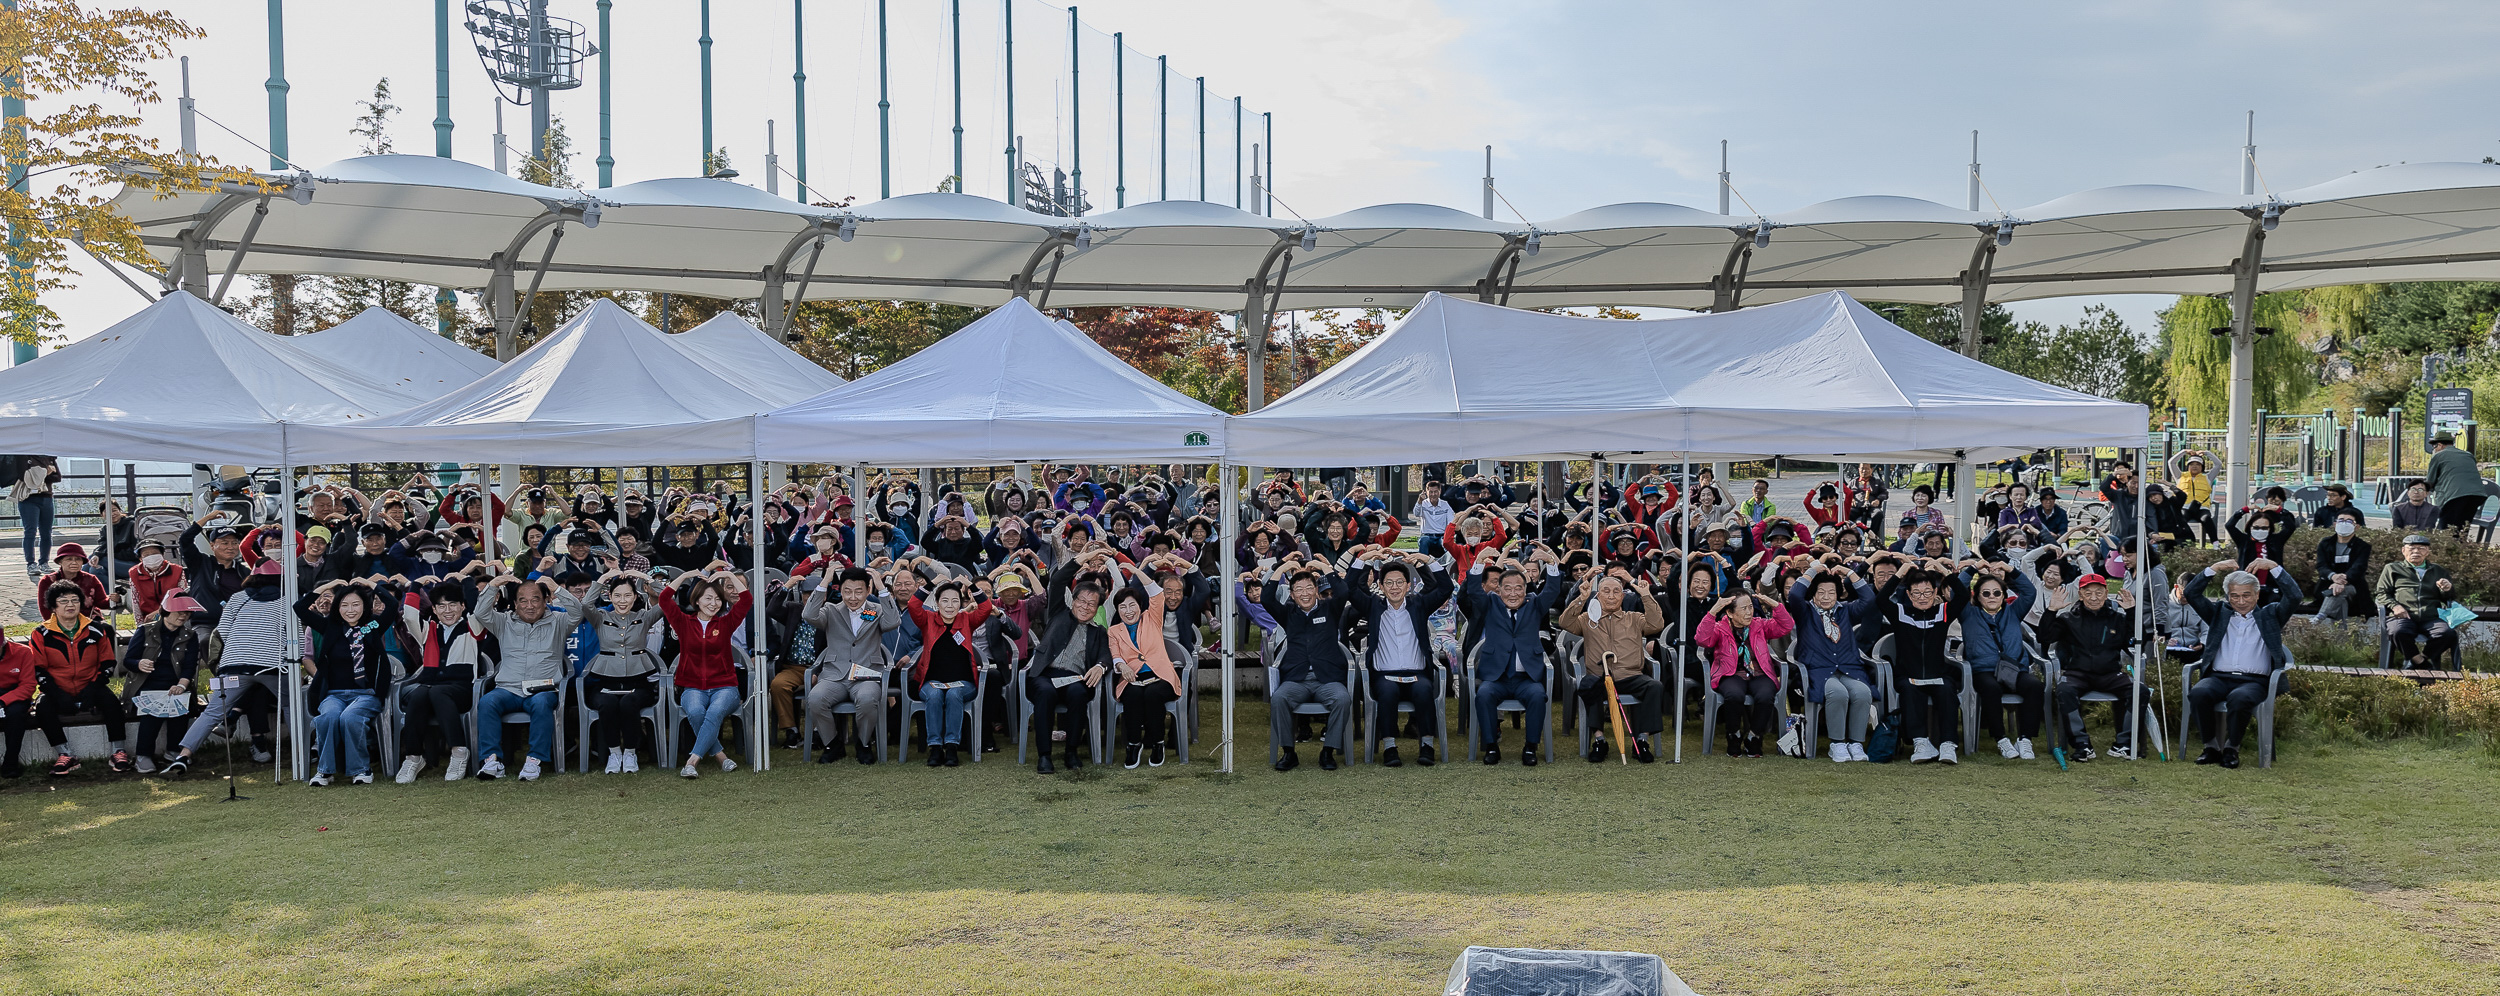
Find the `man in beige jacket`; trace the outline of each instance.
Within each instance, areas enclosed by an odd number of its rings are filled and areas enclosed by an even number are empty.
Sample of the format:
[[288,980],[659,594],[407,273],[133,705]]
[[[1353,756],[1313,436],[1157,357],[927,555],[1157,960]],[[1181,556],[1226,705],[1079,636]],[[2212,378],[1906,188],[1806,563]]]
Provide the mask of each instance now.
[[[1612,676],[1616,693],[1633,696],[1637,701],[1625,707],[1634,758],[1646,764],[1655,761],[1654,754],[1646,738],[1663,730],[1662,713],[1665,685],[1648,674],[1644,649],[1648,641],[1664,629],[1663,613],[1657,600],[1641,598],[1624,567],[1614,567],[1596,581],[1593,593],[1585,586],[1570,598],[1561,621],[1562,629],[1583,638],[1582,664],[1575,692],[1593,717],[1606,718],[1612,715],[1601,671]],[[1609,747],[1606,736],[1591,736],[1590,762],[1604,761]]]

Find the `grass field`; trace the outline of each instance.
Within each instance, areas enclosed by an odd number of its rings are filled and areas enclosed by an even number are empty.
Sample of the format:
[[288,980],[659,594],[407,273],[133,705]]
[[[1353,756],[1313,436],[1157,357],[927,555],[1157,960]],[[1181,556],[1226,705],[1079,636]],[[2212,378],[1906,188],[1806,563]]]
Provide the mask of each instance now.
[[1210,764],[1047,777],[993,759],[954,770],[799,763],[685,783],[669,774],[325,789],[246,783],[252,801],[227,805],[215,778],[5,783],[0,801],[0,993],[545,992],[718,993],[1430,993],[1467,943],[1654,951],[1702,993],[2496,993],[2500,979],[2500,770],[2475,750],[2289,743],[2272,771],[2106,761],[2072,770],[1983,759],[1950,768],[1714,758],[1646,767],[1564,760],[1548,766],[1265,771],[1264,712],[1247,705],[1238,777],[1217,775]]

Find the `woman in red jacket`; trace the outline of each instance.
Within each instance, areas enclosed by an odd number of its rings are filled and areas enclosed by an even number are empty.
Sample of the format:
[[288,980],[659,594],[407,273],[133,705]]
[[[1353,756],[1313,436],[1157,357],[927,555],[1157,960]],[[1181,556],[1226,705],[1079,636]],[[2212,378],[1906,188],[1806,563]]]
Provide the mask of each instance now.
[[13,640],[0,639],[0,729],[5,729],[5,753],[0,755],[0,778],[15,778],[23,774],[18,752],[29,721],[32,698],[38,686],[36,653],[26,644]]
[[129,571],[130,591],[135,613],[139,619],[146,619],[159,611],[165,598],[185,592],[185,578],[182,566],[173,559],[166,556],[165,545],[160,539],[141,540],[136,549],[141,558]]
[[[958,766],[967,710],[977,690],[978,661],[974,633],[991,615],[994,604],[961,579],[951,579],[919,593],[906,606],[910,619],[921,627],[923,651],[908,674],[925,709],[926,750],[928,766]],[[936,562],[921,557],[920,563],[936,566]],[[896,570],[911,570],[913,565],[902,565]]]
[[681,710],[695,730],[695,743],[679,773],[686,778],[698,777],[697,762],[706,756],[715,757],[723,774],[737,768],[718,738],[722,724],[740,701],[739,679],[730,639],[745,619],[752,602],[743,577],[718,560],[701,573],[689,572],[672,587],[691,585],[692,613],[680,607],[675,591],[655,600],[680,644],[673,684],[678,690]]
[[70,754],[62,717],[85,710],[97,713],[110,733],[112,752],[109,768],[116,772],[128,772],[135,768],[121,732],[127,729],[121,699],[105,682],[115,656],[114,635],[108,624],[88,616],[87,597],[75,583],[56,583],[44,591],[43,600],[51,612],[29,635],[27,643],[36,653],[36,671],[42,694],[35,707],[35,720],[45,733],[57,756],[50,774],[61,777],[79,769],[80,763]]

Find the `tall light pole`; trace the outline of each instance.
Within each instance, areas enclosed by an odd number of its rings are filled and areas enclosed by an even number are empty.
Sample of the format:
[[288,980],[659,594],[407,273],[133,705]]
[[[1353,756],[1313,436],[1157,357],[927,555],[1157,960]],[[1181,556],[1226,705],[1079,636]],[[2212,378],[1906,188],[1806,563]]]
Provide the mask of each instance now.
[[613,186],[613,169],[611,113],[611,32],[610,17],[612,0],[598,0],[596,5],[598,13],[599,123],[599,155],[596,161],[598,185],[603,188]]
[[1005,102],[1004,108],[1005,114],[1006,202],[1011,206],[1019,206],[1023,202],[1016,135],[1014,53],[1013,44],[1013,12],[1016,0],[1002,0]]
[[550,91],[545,82],[552,66],[547,27],[547,0],[531,0],[528,13],[527,64],[532,78],[537,81],[530,89],[531,105],[531,158],[541,163],[542,172],[552,172],[553,165],[548,156],[547,135],[551,127]]
[[887,0],[877,0],[877,30],[879,107],[879,147],[880,199],[891,198],[890,129],[890,108],[887,15]]
[[961,0],[950,0],[951,63],[953,82],[953,189],[959,193],[964,192],[965,182],[964,147],[963,142],[961,12]]
[[1196,77],[1197,97],[1196,115],[1198,156],[1197,172],[1198,176],[1198,199],[1203,202],[1207,200],[1206,105],[1205,77]]
[[1116,31],[1113,35],[1114,81],[1115,87],[1115,208],[1125,207],[1125,103],[1124,76],[1125,60],[1124,33]]
[[435,0],[435,92],[436,114],[433,123],[436,140],[436,157],[452,158],[452,136],[454,127],[451,115],[450,89],[451,83],[450,54],[450,0]]
[[803,0],[792,0],[793,4],[794,87],[795,138],[796,146],[794,175],[797,181],[798,199],[804,204],[808,199],[808,189],[806,77],[804,70],[804,43]]
[[712,172],[713,137],[712,39],[709,29],[711,6],[710,0],[700,0],[699,17],[700,127],[701,148],[697,175],[707,175]]
[[1168,170],[1169,164],[1169,146],[1168,55],[1159,55],[1157,59],[1158,69],[1157,89],[1158,97],[1158,112],[1157,116],[1158,136],[1157,146],[1158,156],[1157,200],[1169,200]]
[[271,160],[270,167],[274,172],[288,169],[288,92],[290,88],[285,76],[283,29],[283,0],[267,0],[268,57],[270,74],[264,85],[267,92]]
[[1070,176],[1070,200],[1066,213],[1071,216],[1081,215],[1084,201],[1082,171],[1081,91],[1080,26],[1078,7],[1071,5],[1068,9],[1070,86],[1069,92],[1071,169]]

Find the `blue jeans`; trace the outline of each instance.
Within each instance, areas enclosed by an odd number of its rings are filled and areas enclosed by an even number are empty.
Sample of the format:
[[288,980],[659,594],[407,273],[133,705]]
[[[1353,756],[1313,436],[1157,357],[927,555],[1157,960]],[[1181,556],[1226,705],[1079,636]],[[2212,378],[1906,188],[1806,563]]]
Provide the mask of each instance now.
[[1439,557],[1444,553],[1443,540],[1441,534],[1428,532],[1418,536],[1418,553],[1428,557]]
[[694,728],[695,736],[693,747],[688,752],[691,756],[704,757],[723,752],[720,737],[720,730],[725,720],[738,706],[741,696],[735,685],[716,689],[680,689],[680,706],[683,714]]
[[351,776],[369,774],[371,769],[367,738],[373,719],[381,709],[381,699],[370,690],[330,690],[319,703],[313,725],[320,756],[319,768],[322,774],[338,775],[343,772]]
[[540,760],[542,764],[554,762],[553,743],[556,722],[555,711],[561,693],[555,690],[544,691],[525,697],[511,690],[498,687],[486,693],[479,704],[477,712],[478,755],[482,758],[500,757],[503,717],[518,712],[525,712],[529,715],[528,756]]
[[1525,743],[1531,748],[1541,743],[1548,711],[1548,696],[1543,682],[1518,672],[1514,672],[1504,677],[1478,682],[1475,700],[1475,712],[1483,746],[1500,743],[1500,715],[1497,709],[1498,703],[1515,699],[1526,707],[1524,726]]
[[53,494],[46,492],[17,503],[22,529],[22,545],[26,562],[31,565],[43,563],[49,558],[52,546],[55,507]]
[[949,683],[926,682],[921,686],[919,697],[925,710],[924,721],[928,745],[961,745],[967,712],[975,687],[973,682]]

